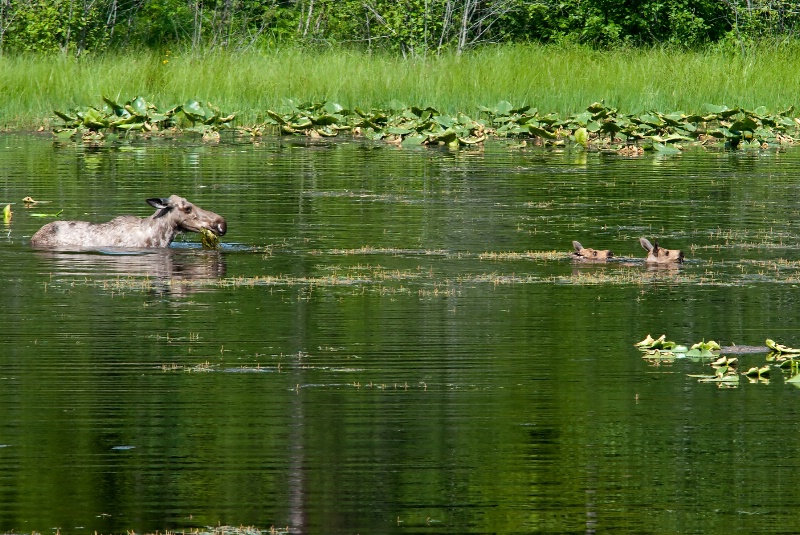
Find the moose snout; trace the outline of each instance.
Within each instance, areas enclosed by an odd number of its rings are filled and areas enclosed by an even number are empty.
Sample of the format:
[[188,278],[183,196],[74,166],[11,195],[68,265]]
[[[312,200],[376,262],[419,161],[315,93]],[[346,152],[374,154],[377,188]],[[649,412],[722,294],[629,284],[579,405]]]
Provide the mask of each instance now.
[[220,218],[212,227],[211,230],[217,234],[217,235],[221,236],[225,235],[227,229],[227,225],[224,219]]

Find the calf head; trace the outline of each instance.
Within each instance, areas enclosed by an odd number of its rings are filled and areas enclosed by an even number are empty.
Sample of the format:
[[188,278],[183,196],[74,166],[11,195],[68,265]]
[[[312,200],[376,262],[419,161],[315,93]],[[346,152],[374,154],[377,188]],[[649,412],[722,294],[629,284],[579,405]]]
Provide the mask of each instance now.
[[184,231],[201,232],[204,228],[219,236],[226,234],[227,225],[225,219],[213,212],[200,208],[183,198],[173,194],[168,198],[149,198],[146,202],[158,210],[152,217],[156,219],[166,217],[172,223],[173,227]]
[[642,237],[640,241],[641,246],[648,252],[645,262],[650,263],[668,264],[683,263],[684,259],[684,253],[680,250],[671,250],[660,247],[657,241],[654,246],[646,238]]
[[572,255],[577,259],[588,260],[604,261],[615,256],[610,250],[597,250],[589,248],[584,248],[579,241],[572,241],[575,250]]

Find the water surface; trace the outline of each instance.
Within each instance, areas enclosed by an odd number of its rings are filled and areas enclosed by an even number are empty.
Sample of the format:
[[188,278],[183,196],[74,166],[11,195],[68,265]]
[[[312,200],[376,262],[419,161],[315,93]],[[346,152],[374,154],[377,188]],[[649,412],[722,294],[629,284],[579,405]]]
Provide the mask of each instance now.
[[[0,204],[13,203],[14,219],[2,228],[0,273],[3,319],[0,359],[0,532],[78,533],[170,530],[229,524],[287,528],[293,533],[484,533],[669,532],[794,533],[800,529],[796,513],[800,390],[785,381],[789,374],[773,367],[770,379],[725,390],[687,376],[712,371],[708,364],[687,359],[652,365],[632,345],[649,333],[689,344],[711,338],[727,344],[763,345],[765,338],[800,347],[797,329],[800,271],[799,152],[715,152],[695,150],[676,156],[628,158],[572,151],[519,150],[497,143],[475,151],[404,149],[358,141],[313,143],[291,138],[249,142],[144,141],[100,146],[54,145],[49,137],[3,134],[0,138]],[[205,251],[194,234],[167,250],[143,254],[59,253],[31,250],[28,238],[57,211],[61,218],[103,221],[124,213],[150,215],[145,199],[176,193],[227,218],[229,230],[219,251]],[[641,262],[640,235],[686,252],[688,263],[677,269],[648,270]],[[572,239],[627,259],[600,265],[574,264],[568,257]],[[740,356],[742,368],[765,365],[764,353]],[[25,207],[23,196],[49,202]]]

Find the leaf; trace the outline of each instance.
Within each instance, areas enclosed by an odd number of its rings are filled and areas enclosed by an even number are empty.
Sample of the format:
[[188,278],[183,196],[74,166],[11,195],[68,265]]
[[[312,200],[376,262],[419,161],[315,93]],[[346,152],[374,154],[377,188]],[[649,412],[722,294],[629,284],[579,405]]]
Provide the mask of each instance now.
[[312,123],[316,125],[327,126],[338,124],[339,122],[343,122],[342,118],[338,118],[332,115],[319,115],[311,118]]
[[574,135],[576,143],[577,143],[585,147],[588,145],[588,138],[589,140],[588,132],[586,128],[579,128],[575,131]]
[[113,111],[117,115],[122,115],[125,111],[124,107],[119,104],[115,101],[104,95],[103,94],[102,99]]
[[512,104],[504,100],[498,103],[495,109],[497,115],[507,116],[511,113],[514,108]]
[[744,118],[736,121],[728,128],[732,131],[747,131],[754,132],[758,127],[758,123],[749,117]]
[[652,335],[648,334],[643,341],[633,344],[638,347],[650,347],[653,343],[655,340],[650,336]]
[[3,219],[6,224],[10,222],[13,214],[11,208],[11,206],[12,205],[8,204],[4,207],[3,212]]
[[589,112],[584,112],[577,115],[572,120],[582,126],[586,126],[592,119],[593,115]]
[[409,128],[395,127],[391,127],[386,129],[387,133],[395,135],[401,135],[401,136],[410,134],[410,133],[414,132],[414,130]]
[[664,144],[658,143],[653,143],[653,147],[655,151],[661,154],[677,154],[681,152],[679,149],[671,145]]
[[56,213],[30,213],[29,216],[34,217],[39,217],[43,218],[50,217],[57,217],[63,213],[63,210],[60,211]]
[[556,139],[557,135],[540,127],[529,124],[528,129],[531,134],[538,137],[549,139]]
[[147,102],[141,97],[136,97],[129,105],[135,114],[141,117],[147,117]]
[[388,105],[388,109],[395,112],[406,109],[407,108],[406,104],[394,99]]
[[145,123],[141,122],[135,122],[137,123],[114,124],[110,125],[121,130],[132,131],[139,130],[143,130]]
[[200,235],[203,248],[208,249],[218,249],[220,241],[218,236],[208,229],[202,227],[201,230]]
[[343,107],[337,103],[328,101],[330,102],[326,102],[322,109],[329,114],[336,114],[340,113],[344,111]]
[[73,129],[68,129],[58,130],[53,132],[56,137],[60,140],[65,141],[72,138],[77,132],[77,129],[71,128]]
[[595,114],[606,109],[604,104],[600,102],[596,102],[592,104],[586,109],[590,112],[590,113]]
[[796,349],[777,343],[773,340],[767,338],[766,343],[768,348],[779,353],[796,354],[800,354],[800,349]]
[[77,119],[68,115],[57,110],[53,110],[56,115],[67,123],[73,123],[78,120]]
[[102,112],[94,108],[88,108],[83,114],[82,118],[84,126],[90,129],[95,130],[108,127],[109,123]]
[[720,114],[724,112],[728,111],[727,106],[720,106],[707,103],[703,105],[704,109],[710,113],[716,114]]
[[401,146],[416,146],[420,145],[427,140],[427,136],[420,134],[410,135],[404,138],[402,142],[401,141]]
[[281,115],[271,110],[267,110],[266,113],[274,122],[280,125],[284,125],[288,122]]
[[205,120],[205,112],[199,103],[195,100],[188,100],[183,106],[183,111],[186,116],[192,121],[200,121]]
[[726,375],[722,377],[714,377],[702,378],[698,381],[704,383],[708,382],[727,383],[739,383],[739,376],[736,374],[729,374],[731,375]]

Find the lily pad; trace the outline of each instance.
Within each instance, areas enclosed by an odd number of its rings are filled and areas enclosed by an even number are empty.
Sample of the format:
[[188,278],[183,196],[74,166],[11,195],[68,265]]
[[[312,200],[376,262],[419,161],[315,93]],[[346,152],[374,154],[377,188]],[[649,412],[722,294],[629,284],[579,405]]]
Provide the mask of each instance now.
[[800,354],[800,349],[791,348],[782,344],[778,344],[773,340],[767,338],[766,344],[768,348],[778,353],[795,354]]

